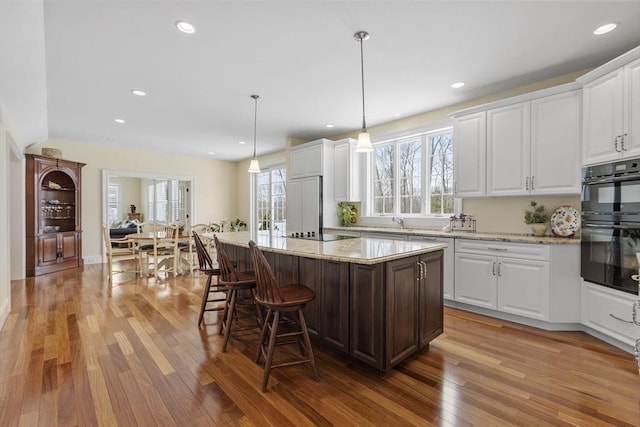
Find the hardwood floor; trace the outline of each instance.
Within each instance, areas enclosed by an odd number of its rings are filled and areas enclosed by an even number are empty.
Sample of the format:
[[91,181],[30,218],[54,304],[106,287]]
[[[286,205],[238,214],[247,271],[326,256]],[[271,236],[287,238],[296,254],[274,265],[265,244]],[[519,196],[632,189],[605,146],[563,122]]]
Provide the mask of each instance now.
[[[88,266],[84,272],[68,271],[12,283],[12,310],[0,333],[0,425],[50,426],[221,425],[263,426],[434,425],[459,426],[609,425],[640,426],[640,380],[633,356],[582,333],[549,332],[451,309],[445,311],[445,333],[433,342],[429,350],[382,376],[314,346],[320,377],[316,383],[307,364],[272,372],[267,394],[260,391],[262,367],[253,363],[258,330],[231,339],[227,353],[220,353],[222,340],[214,323],[201,330],[196,327],[202,289],[207,277],[198,275],[158,281],[117,275],[113,287],[108,286],[102,266]],[[208,322],[213,322],[217,313],[206,313]]]

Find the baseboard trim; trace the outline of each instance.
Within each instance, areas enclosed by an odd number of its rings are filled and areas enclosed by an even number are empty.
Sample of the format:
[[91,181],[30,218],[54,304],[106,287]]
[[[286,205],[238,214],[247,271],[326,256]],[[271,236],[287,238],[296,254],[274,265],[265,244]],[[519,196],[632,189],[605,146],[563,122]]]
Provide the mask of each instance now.
[[5,322],[8,317],[10,309],[9,305],[10,301],[6,300],[0,307],[0,328],[2,328],[3,327]]

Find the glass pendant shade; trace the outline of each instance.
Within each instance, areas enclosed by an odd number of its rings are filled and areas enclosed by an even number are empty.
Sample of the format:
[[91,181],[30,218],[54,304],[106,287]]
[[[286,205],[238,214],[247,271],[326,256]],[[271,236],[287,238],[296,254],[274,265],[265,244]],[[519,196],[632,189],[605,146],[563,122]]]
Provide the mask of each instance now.
[[258,159],[252,159],[248,170],[249,173],[259,173],[261,172]]
[[364,153],[373,151],[373,149],[370,138],[370,135],[364,128],[358,136],[358,140],[355,151],[358,152],[362,152]]

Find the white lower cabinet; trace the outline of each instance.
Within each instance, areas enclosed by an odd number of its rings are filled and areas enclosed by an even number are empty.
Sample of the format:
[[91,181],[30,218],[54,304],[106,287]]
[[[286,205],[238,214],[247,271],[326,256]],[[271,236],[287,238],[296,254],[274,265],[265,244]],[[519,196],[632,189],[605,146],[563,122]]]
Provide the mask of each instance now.
[[503,257],[461,253],[455,253],[456,277],[455,300],[482,307],[547,321],[549,309],[548,286],[543,285],[549,282],[549,263],[542,261],[533,261]]
[[579,245],[552,245],[456,239],[455,246],[455,301],[488,309],[552,323],[576,323],[580,321],[579,308]]
[[[582,324],[629,346],[636,346],[636,340],[640,338],[640,326],[634,324],[634,304],[638,297],[630,294],[587,282],[583,282],[582,291]],[[636,307],[636,322],[640,322],[640,310]]]

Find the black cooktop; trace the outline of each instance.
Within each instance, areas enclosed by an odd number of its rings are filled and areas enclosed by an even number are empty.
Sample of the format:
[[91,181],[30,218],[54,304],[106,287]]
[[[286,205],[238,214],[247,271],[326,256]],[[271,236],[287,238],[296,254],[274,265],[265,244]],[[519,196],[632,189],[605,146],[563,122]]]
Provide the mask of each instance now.
[[291,233],[288,237],[300,239],[327,242],[342,240],[351,239],[356,238],[356,236],[343,235],[331,234],[318,234],[312,233],[314,234],[304,233]]

